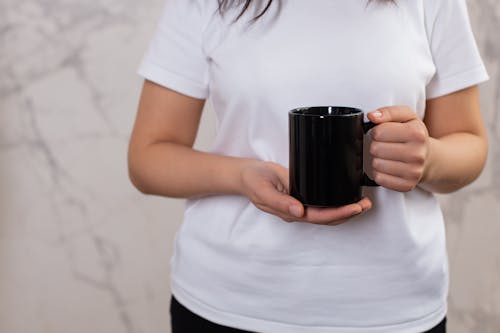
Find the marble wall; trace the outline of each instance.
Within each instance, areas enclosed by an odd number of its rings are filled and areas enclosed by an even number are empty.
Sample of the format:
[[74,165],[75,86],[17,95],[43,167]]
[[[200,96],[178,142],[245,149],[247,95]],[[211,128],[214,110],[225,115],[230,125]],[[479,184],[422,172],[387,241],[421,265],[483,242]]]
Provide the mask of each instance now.
[[477,332],[492,333],[500,332],[500,246],[498,240],[500,233],[500,179],[497,175],[500,171],[500,42],[497,35],[500,30],[500,2],[496,0],[468,1],[473,28],[491,79],[488,83],[482,86],[482,105],[483,117],[488,130],[490,149],[487,165],[482,175],[475,183],[456,193],[441,197],[447,225],[448,248],[451,270],[449,306],[450,308],[450,333],[473,333]]
[[[182,217],[182,201],[141,195],[129,184],[126,165],[127,142],[134,118],[141,81],[135,71],[155,26],[163,0],[135,1],[119,0],[0,0],[0,332],[13,333],[88,333],[130,333],[169,332],[169,262],[172,240]],[[452,278],[450,297],[450,331],[454,333],[500,332],[500,247],[497,240],[500,232],[500,180],[495,173],[500,170],[500,116],[498,112],[500,100],[500,42],[497,37],[500,26],[500,4],[495,0],[469,2],[474,29],[492,80],[482,87],[484,116],[488,127],[491,149],[487,168],[479,180],[469,188],[441,198],[446,217]],[[204,149],[213,138],[213,113],[204,113],[197,148]]]

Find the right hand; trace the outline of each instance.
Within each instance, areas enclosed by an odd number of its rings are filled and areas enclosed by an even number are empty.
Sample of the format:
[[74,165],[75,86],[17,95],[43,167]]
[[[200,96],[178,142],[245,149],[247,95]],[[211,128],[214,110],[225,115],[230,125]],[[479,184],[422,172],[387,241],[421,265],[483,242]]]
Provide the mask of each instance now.
[[288,169],[276,163],[260,161],[252,161],[242,168],[241,173],[241,183],[242,194],[249,198],[255,206],[263,211],[279,217],[286,222],[302,222],[326,225],[337,225],[345,222],[350,218],[370,209],[372,205],[371,201],[367,198],[363,198],[359,202],[340,207],[330,208],[304,207],[301,202],[289,195],[289,173]]

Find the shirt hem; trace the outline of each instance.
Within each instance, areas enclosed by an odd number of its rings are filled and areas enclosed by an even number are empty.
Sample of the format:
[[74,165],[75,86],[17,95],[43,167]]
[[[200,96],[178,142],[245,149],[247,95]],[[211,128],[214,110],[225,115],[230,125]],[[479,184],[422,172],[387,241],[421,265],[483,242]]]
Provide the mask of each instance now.
[[185,95],[199,99],[206,99],[208,96],[208,89],[202,85],[179,75],[147,60],[144,60],[136,73],[148,80],[178,92]]
[[426,98],[427,100],[439,97],[473,86],[484,82],[489,80],[489,77],[485,68],[484,65],[479,65],[469,70],[461,72],[451,76],[449,76],[432,83],[432,86],[428,87],[427,94]]
[[179,302],[194,313],[208,320],[218,324],[243,330],[265,333],[265,332],[282,333],[406,333],[425,332],[440,323],[446,315],[447,309],[446,301],[436,310],[426,316],[414,321],[391,325],[367,327],[325,326],[318,326],[314,327],[308,326],[295,325],[245,316],[238,314],[225,312],[214,308],[194,297],[172,277],[171,287],[172,293]]

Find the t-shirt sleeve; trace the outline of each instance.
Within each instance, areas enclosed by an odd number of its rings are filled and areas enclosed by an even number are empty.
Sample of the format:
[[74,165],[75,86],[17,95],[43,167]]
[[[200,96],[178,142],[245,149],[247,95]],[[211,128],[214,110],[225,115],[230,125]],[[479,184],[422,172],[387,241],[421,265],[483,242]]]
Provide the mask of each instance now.
[[426,19],[427,30],[433,59],[436,69],[436,73],[426,87],[427,99],[436,98],[480,83],[488,80],[488,75],[478,50],[470,24],[469,16],[465,0],[426,0]]
[[206,0],[166,0],[158,26],[147,51],[138,69],[138,74],[146,79],[168,88],[189,96],[202,99],[206,98],[208,94],[208,59],[203,50],[203,40],[202,35],[204,24],[203,4]]

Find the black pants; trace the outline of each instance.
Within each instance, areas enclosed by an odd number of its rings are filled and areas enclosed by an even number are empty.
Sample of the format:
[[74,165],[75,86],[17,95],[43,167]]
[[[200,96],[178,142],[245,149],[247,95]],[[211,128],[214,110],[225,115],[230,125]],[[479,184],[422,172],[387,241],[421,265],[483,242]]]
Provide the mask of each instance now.
[[[220,325],[207,320],[195,314],[182,305],[172,296],[170,306],[172,333],[256,333],[254,332],[247,331]],[[446,333],[446,317],[443,321],[433,328],[423,333]]]

